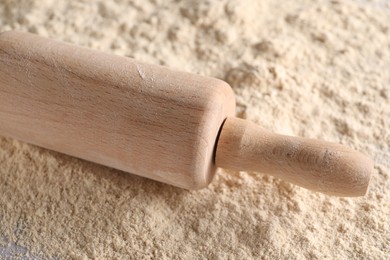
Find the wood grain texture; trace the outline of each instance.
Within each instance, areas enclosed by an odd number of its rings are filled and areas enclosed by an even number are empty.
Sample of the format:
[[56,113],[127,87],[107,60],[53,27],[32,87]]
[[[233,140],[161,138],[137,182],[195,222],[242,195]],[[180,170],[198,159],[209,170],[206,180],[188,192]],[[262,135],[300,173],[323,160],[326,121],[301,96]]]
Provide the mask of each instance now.
[[199,189],[207,186],[212,179],[217,166],[239,170],[258,171],[271,174],[306,188],[337,196],[360,196],[366,193],[373,165],[372,161],[363,155],[344,146],[321,141],[274,134],[242,119],[233,118],[235,107],[234,94],[229,85],[221,80],[171,70],[165,67],[141,63],[132,59],[108,54],[65,43],[47,39],[31,34],[13,31],[0,34],[0,135],[11,137],[70,155],[187,189]]
[[31,34],[12,31],[0,34],[0,134],[70,155],[187,189],[197,189],[207,186],[214,174],[213,152],[218,132],[224,119],[234,114],[235,106],[234,95],[231,89],[224,81],[171,70],[165,67],[145,64],[129,58],[116,56],[61,42],[45,39]]
[[367,190],[374,164],[372,160],[360,153],[342,145],[316,140],[275,134],[266,130],[251,122],[236,118],[227,118],[222,128],[216,151],[216,166],[238,170],[255,171],[267,173],[309,189],[332,195],[343,196],[363,196]]

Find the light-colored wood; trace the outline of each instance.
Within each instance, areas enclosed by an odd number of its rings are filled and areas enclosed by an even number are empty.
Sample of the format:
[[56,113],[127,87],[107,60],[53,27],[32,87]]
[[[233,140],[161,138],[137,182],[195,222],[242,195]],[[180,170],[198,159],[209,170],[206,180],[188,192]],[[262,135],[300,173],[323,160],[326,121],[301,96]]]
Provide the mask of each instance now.
[[316,140],[275,134],[266,130],[251,122],[236,118],[228,117],[224,124],[218,142],[216,153],[216,166],[226,168],[250,171],[258,171],[272,175],[309,189],[332,195],[343,196],[363,196],[366,192],[374,165],[372,160],[362,154],[342,145]]
[[[233,118],[235,107],[234,93],[228,84],[220,80],[171,70],[165,67],[145,64],[132,59],[103,53],[65,43],[39,37],[31,34],[12,31],[0,34],[0,135],[11,137],[53,150],[184,188],[195,189],[206,187],[214,175],[217,166],[241,170],[260,171],[273,174],[301,186],[334,195],[347,196],[363,195],[366,191],[373,163],[364,156],[343,146],[319,141],[276,135],[261,129],[253,123]],[[216,148],[216,165],[214,162]]]
[[219,80],[171,70],[165,67],[145,64],[129,58],[111,55],[65,43],[42,38],[32,34],[11,31],[0,34],[0,135],[11,137],[53,150],[188,189],[197,189],[207,186],[214,174],[215,168],[213,161],[214,147],[220,126],[226,117],[234,114],[235,106],[234,95],[227,83]]

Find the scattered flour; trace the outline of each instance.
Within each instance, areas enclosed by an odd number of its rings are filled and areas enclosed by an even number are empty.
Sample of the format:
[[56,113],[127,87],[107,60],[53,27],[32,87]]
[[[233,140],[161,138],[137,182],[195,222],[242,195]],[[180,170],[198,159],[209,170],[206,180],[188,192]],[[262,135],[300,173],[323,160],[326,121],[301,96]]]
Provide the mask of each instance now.
[[314,193],[259,173],[221,171],[208,189],[190,192],[5,138],[0,139],[0,256],[4,258],[14,256],[44,258],[50,257],[84,259],[93,258],[110,259],[139,258],[213,259],[386,259],[390,254],[390,130],[390,4],[386,1],[325,1],[299,0],[293,1],[271,0],[174,1],[152,0],[124,1],[2,0],[0,4],[0,30],[19,29],[138,59],[145,62],[160,64],[187,71],[221,78],[230,83],[237,95],[238,116],[255,121],[267,128],[282,133],[329,140],[346,144],[375,158],[376,168],[368,196],[361,198],[337,198]]

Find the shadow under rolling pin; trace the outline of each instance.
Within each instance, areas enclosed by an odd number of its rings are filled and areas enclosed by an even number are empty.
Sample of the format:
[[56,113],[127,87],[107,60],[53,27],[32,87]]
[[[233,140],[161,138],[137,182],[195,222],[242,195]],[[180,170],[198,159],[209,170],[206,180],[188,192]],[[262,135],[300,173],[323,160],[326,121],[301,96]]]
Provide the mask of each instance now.
[[199,189],[208,185],[218,167],[267,173],[309,189],[337,196],[360,196],[366,193],[374,162],[360,153],[341,145],[315,140],[279,135],[269,132],[250,122],[234,117],[235,107],[234,93],[228,84],[220,80],[171,70],[165,67],[146,64],[129,58],[112,55],[22,32],[11,31],[0,34],[0,135],[11,137],[43,147],[187,189]]

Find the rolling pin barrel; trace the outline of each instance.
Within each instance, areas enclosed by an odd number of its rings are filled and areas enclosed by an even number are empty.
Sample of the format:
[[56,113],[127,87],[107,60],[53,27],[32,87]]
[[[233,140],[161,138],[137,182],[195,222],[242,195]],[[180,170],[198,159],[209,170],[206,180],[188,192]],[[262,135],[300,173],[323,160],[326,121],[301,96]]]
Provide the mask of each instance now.
[[112,55],[26,33],[12,31],[0,34],[0,135],[11,137],[46,148],[187,189],[199,189],[207,186],[213,177],[216,168],[213,163],[214,147],[220,126],[226,117],[234,115],[235,107],[234,95],[230,87],[223,81],[182,72],[176,72],[165,67],[145,64],[129,58]]
[[210,183],[217,167],[263,172],[271,174],[304,187],[329,194],[341,196],[360,196],[366,193],[374,163],[362,154],[340,145],[319,141],[273,134],[248,121],[234,118],[235,106],[234,93],[228,84],[220,80],[171,70],[165,67],[145,64],[129,58],[112,55],[26,33],[11,31],[0,34],[0,134],[63,153],[187,189],[197,189],[205,187]]

